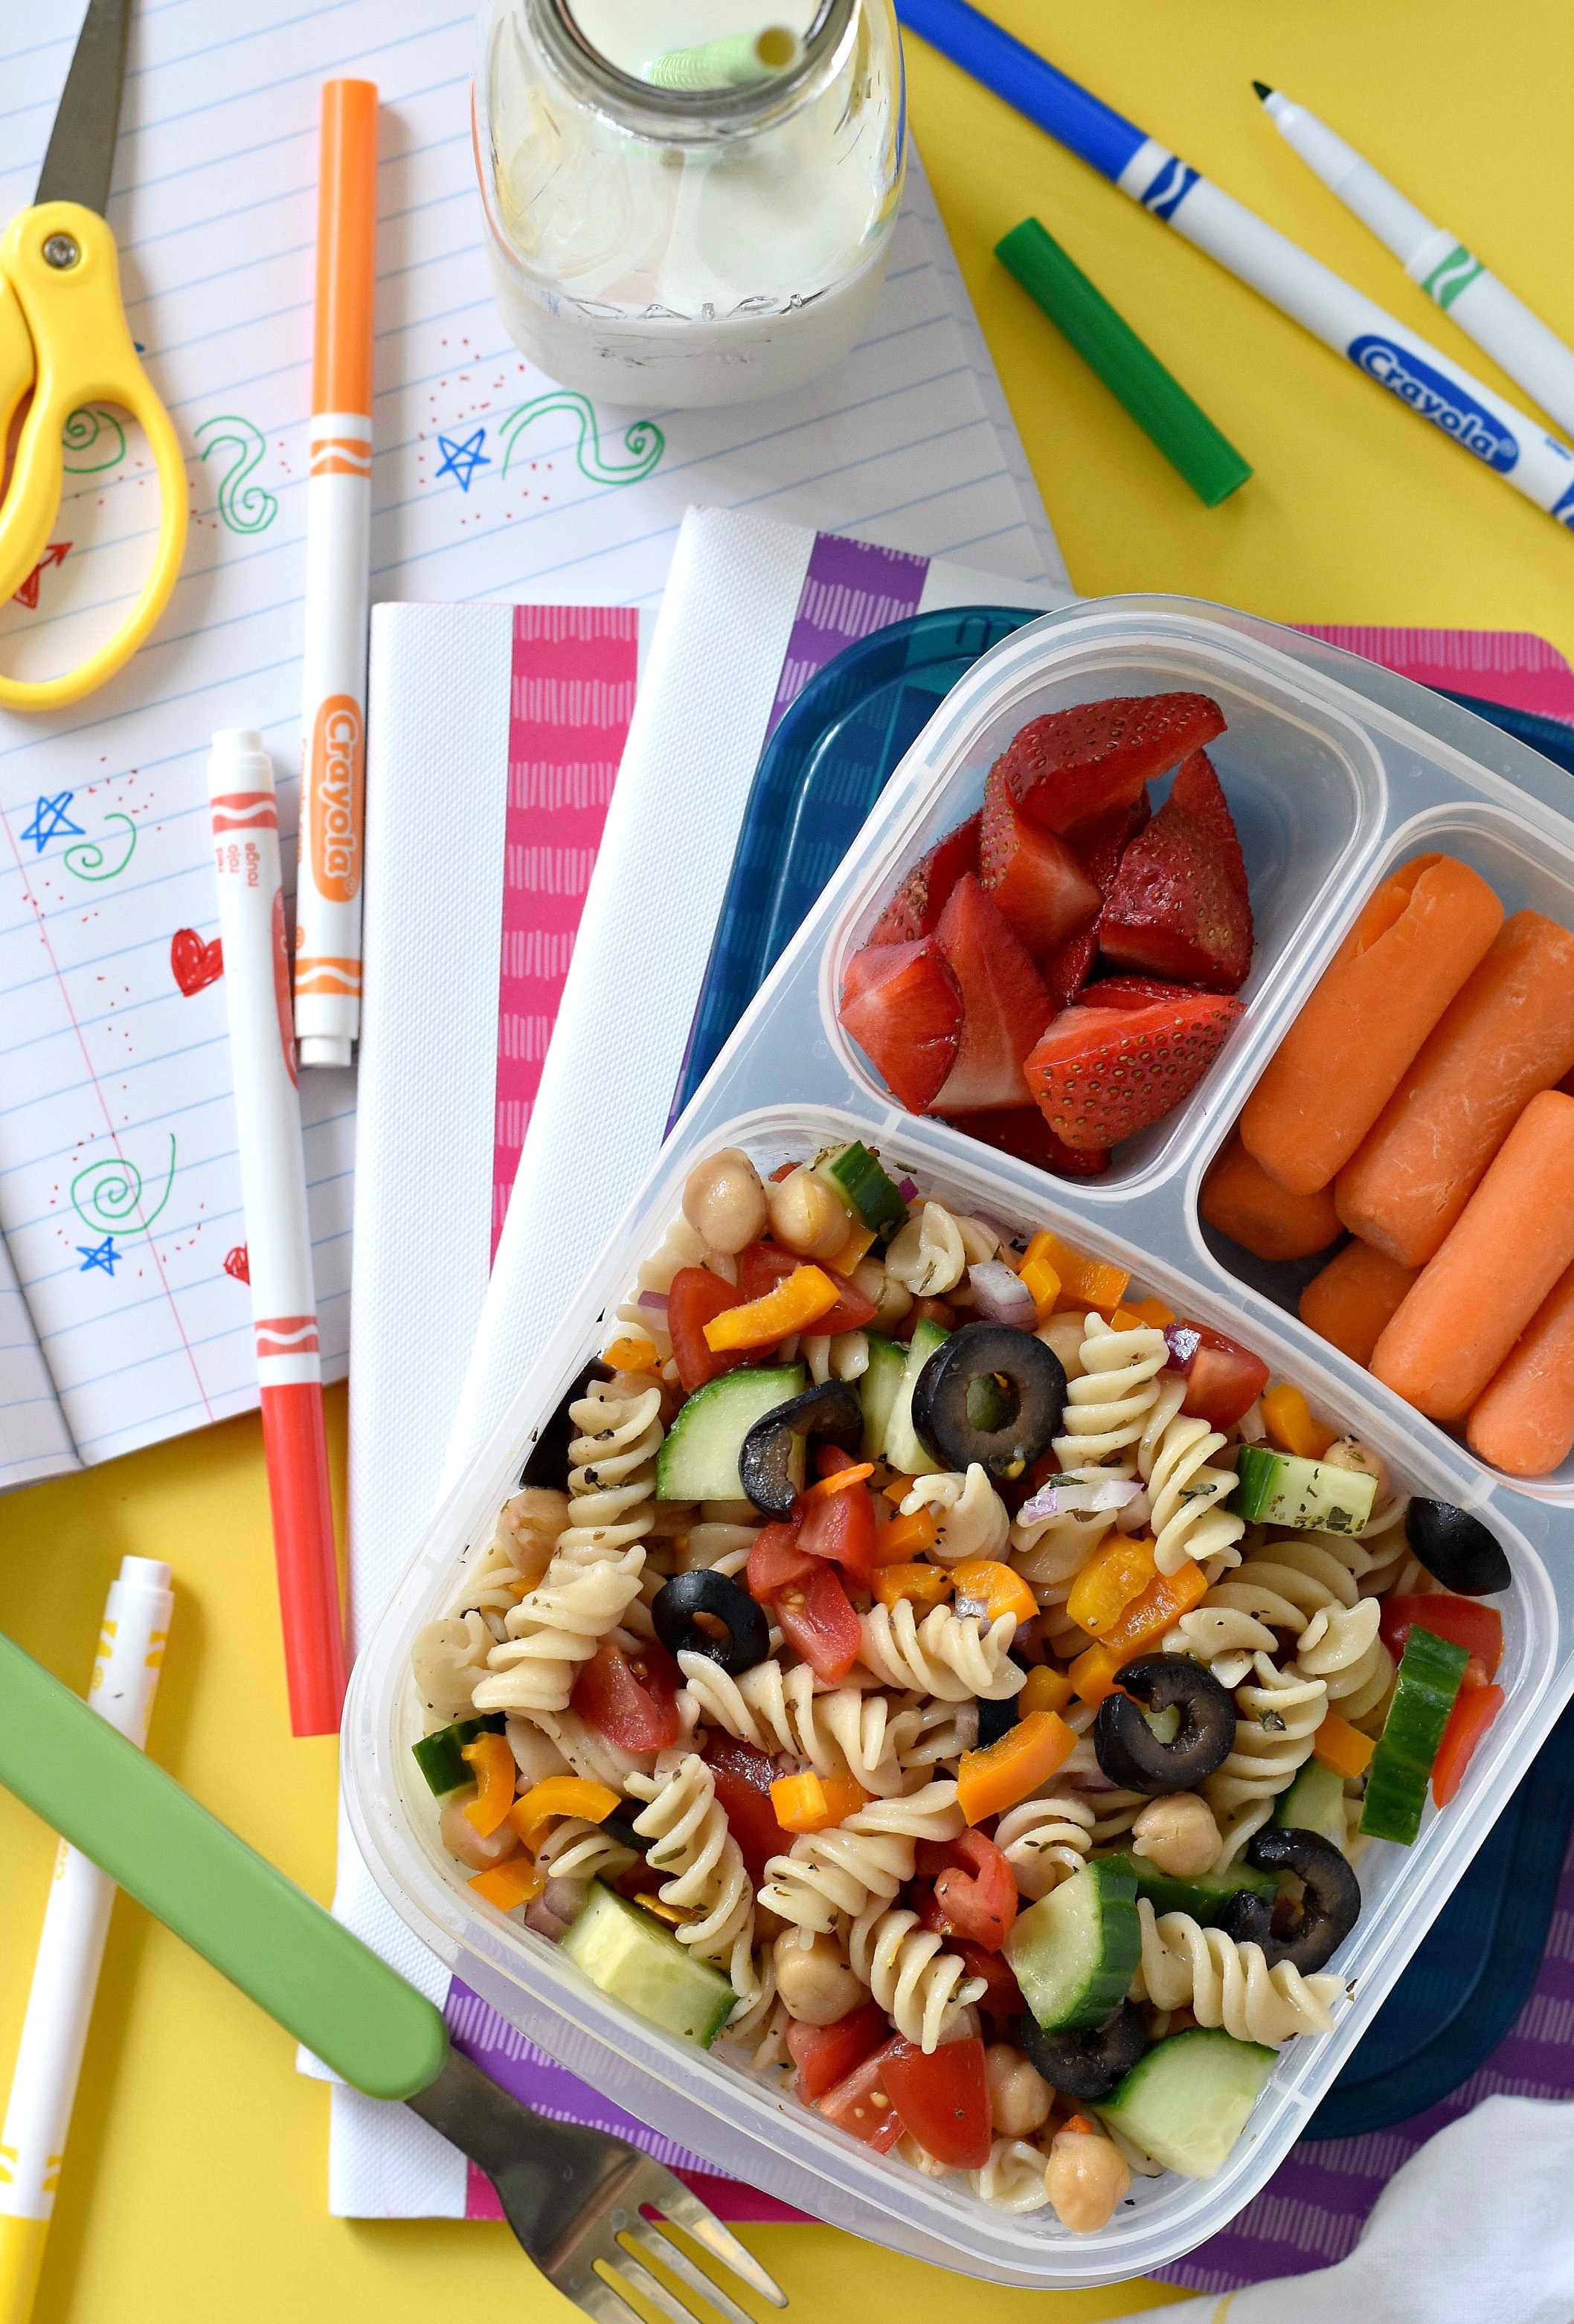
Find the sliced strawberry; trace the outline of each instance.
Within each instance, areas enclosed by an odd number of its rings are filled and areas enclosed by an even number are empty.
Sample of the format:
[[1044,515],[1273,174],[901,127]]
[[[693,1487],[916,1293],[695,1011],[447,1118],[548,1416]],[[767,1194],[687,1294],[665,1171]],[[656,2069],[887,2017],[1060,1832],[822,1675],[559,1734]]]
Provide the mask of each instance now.
[[1105,813],[1076,833],[1071,842],[1079,861],[1104,897],[1107,897],[1127,845],[1151,821],[1152,810],[1145,782],[1134,798]]
[[1102,895],[1065,839],[1028,821],[1013,800],[1002,767],[997,766],[986,779],[979,849],[979,880],[1025,949],[1035,956],[1049,953],[1099,912]]
[[1082,991],[1097,958],[1097,923],[1094,920],[1072,934],[1059,946],[1041,958],[1037,964],[1051,996],[1055,1014],[1073,1001]]
[[1051,1000],[1029,956],[975,876],[965,873],[953,890],[932,942],[940,948],[960,988],[963,1008],[961,1036],[951,1070],[928,1110],[950,1114],[1023,1103],[1028,1097],[1021,1064],[1050,1020]]
[[936,844],[905,876],[866,940],[875,945],[907,942],[932,934],[957,880],[965,872],[977,871],[981,815],[975,815]]
[[963,990],[935,937],[864,947],[848,964],[839,1015],[844,1028],[864,1048],[899,1101],[912,1112],[925,1110],[947,1081],[958,1056],[963,1017]]
[[1077,1005],[1088,1008],[1133,1010],[1163,1002],[1186,1000],[1195,997],[1194,988],[1151,978],[1126,975],[1106,978],[1084,987],[1079,995]]
[[1199,694],[1174,693],[1113,699],[1076,706],[1033,720],[1019,733],[997,763],[1029,820],[1063,834],[1079,832],[1110,809],[1135,800],[1145,779],[1162,775],[1225,730],[1226,720],[1217,703]]
[[1215,994],[1191,993],[1180,1001],[1126,1010],[1079,1006],[1062,1013],[1042,1036],[1026,1063],[1026,1076],[1051,1129],[1068,1145],[1080,1149],[1107,1148],[1165,1116],[1194,1090],[1245,1007],[1238,1001]]
[[1074,1150],[1057,1136],[1035,1105],[1019,1107],[970,1111],[956,1124],[968,1136],[1054,1175],[1081,1178],[1099,1175],[1110,1167],[1106,1149]]
[[1205,753],[1198,752],[1182,771],[1162,809],[1126,850],[1100,918],[1097,941],[1105,957],[1120,967],[1227,992],[1238,989],[1250,969],[1254,928],[1239,846],[1222,792]]

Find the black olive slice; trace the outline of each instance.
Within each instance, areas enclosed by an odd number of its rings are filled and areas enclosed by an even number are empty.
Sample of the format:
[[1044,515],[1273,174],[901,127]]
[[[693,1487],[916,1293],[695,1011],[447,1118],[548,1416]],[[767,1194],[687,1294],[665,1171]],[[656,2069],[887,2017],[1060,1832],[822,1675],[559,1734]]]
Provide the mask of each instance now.
[[1233,1894],[1214,1923],[1236,1944],[1253,1942],[1266,1950],[1271,1941],[1273,1904],[1270,1899],[1255,1890],[1242,1889]]
[[[1129,1664],[1119,1673],[1119,1689],[1101,1702],[1094,1729],[1095,1751],[1102,1771],[1116,1785],[1157,1797],[1194,1788],[1221,1766],[1235,1745],[1236,1711],[1233,1698],[1206,1667],[1184,1655],[1158,1655]],[[1139,1704],[1159,1712],[1174,1706],[1180,1714],[1172,1741],[1162,1742],[1149,1725]]]
[[864,1416],[856,1391],[847,1382],[832,1380],[813,1386],[767,1412],[749,1428],[743,1441],[737,1467],[744,1490],[755,1506],[776,1517],[789,1516],[802,1483],[794,1474],[793,1439],[809,1437],[829,1443],[855,1455],[862,1443]]
[[1481,1521],[1458,1505],[1419,1497],[1411,1499],[1404,1516],[1407,1544],[1421,1563],[1448,1590],[1473,1596],[1495,1594],[1509,1588],[1512,1577],[1508,1560],[1496,1538]]
[[1043,1453],[1060,1429],[1067,1396],[1066,1373],[1054,1351],[1030,1332],[979,1321],[953,1332],[924,1366],[912,1390],[912,1420],[920,1438],[953,1471],[963,1471],[977,1462],[995,1483],[1016,1480]]
[[519,1487],[568,1490],[569,1442],[579,1432],[569,1416],[569,1406],[584,1397],[591,1382],[611,1380],[614,1370],[597,1359],[588,1364],[565,1394],[550,1420],[542,1427],[523,1469]]
[[1294,1922],[1284,1933],[1272,1936],[1263,1947],[1270,1969],[1286,1961],[1304,1976],[1322,1968],[1356,1923],[1361,1908],[1361,1894],[1355,1872],[1340,1850],[1321,1835],[1303,1829],[1266,1826],[1255,1834],[1246,1850],[1246,1861],[1257,1869],[1292,1873],[1303,1881],[1306,1892]]
[[1029,2013],[1018,2017],[1014,2027],[1014,2038],[1037,2072],[1056,2090],[1068,2097],[1093,2102],[1106,2097],[1143,2055],[1148,2044],[1145,2022],[1139,2007],[1128,1999],[1101,2025],[1084,2032],[1044,2031]]
[[769,1651],[768,1624],[764,1610],[746,1591],[730,1579],[709,1569],[699,1569],[674,1576],[664,1583],[652,1604],[652,1619],[658,1639],[674,1655],[681,1651],[699,1653],[716,1663],[730,1675],[736,1676],[764,1662]]
[[997,1701],[979,1699],[977,1705],[978,1723],[976,1748],[982,1750],[998,1741],[1020,1721],[1017,1698],[1013,1696]]

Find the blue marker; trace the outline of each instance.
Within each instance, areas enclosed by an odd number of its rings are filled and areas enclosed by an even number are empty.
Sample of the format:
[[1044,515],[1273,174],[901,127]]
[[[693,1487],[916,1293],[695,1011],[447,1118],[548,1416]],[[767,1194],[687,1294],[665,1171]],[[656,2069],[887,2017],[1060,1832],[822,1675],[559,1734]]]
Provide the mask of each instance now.
[[900,21],[1274,305],[1458,442],[1540,508],[1574,528],[1574,453],[1505,400],[1282,235],[962,0],[895,0]]

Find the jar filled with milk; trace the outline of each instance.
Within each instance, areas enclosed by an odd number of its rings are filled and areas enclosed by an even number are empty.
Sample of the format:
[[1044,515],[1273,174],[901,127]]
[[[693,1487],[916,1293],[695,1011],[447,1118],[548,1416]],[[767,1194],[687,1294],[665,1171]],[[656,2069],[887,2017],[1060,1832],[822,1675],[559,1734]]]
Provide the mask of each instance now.
[[610,401],[649,408],[724,404],[772,395],[827,371],[853,346],[877,297],[899,209],[904,156],[903,64],[892,0],[487,0],[477,100],[477,146],[495,295],[510,337],[553,380]]

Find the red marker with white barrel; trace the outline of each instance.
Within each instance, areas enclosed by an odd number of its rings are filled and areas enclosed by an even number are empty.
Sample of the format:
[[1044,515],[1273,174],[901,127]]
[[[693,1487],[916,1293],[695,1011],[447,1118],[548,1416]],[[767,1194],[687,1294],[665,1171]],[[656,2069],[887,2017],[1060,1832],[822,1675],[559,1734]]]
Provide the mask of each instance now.
[[209,788],[255,1343],[292,1729],[297,1736],[332,1732],[338,1727],[346,1681],[343,1630],[322,1411],[321,1377],[301,1120],[292,1042],[290,968],[283,908],[273,770],[258,732],[229,729],[213,736]]

